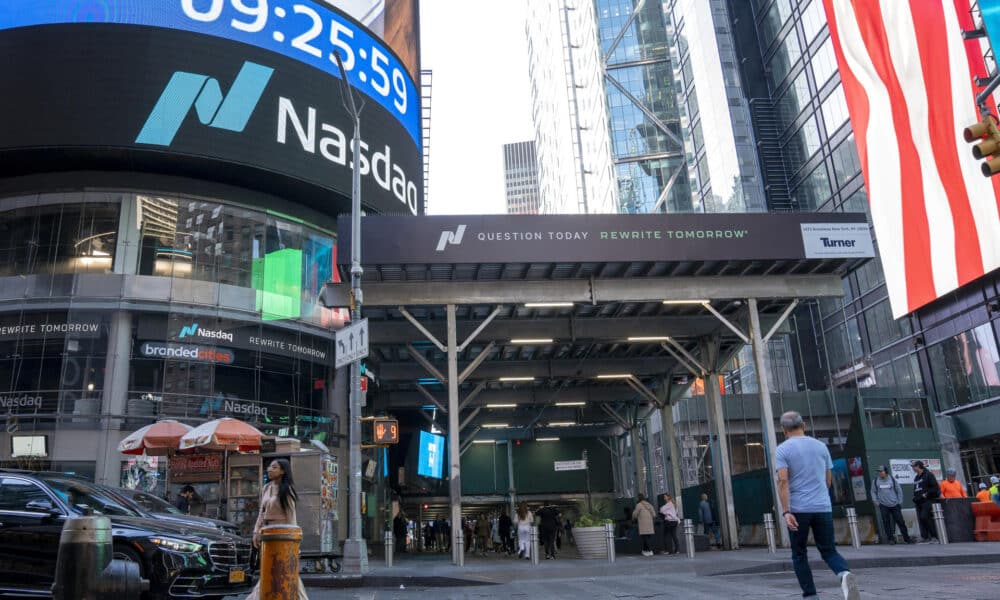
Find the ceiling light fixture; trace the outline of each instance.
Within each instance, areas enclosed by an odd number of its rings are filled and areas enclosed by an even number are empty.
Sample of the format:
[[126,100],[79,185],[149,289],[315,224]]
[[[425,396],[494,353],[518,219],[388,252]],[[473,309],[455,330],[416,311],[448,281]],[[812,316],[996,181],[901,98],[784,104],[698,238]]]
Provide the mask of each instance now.
[[621,373],[617,374],[602,374],[595,377],[598,379],[629,379],[633,377],[633,375],[628,373]]
[[505,382],[530,381],[534,381],[535,378],[530,376],[513,376],[509,377],[500,377],[498,381]]
[[668,336],[638,336],[634,337],[628,337],[626,341],[635,342],[648,342],[669,341],[671,338]]
[[663,300],[662,303],[666,305],[702,305],[711,303],[706,299],[696,299],[692,300]]
[[510,424],[504,423],[490,423],[482,425],[483,428],[492,429],[508,428]]
[[537,443],[538,442],[551,442],[558,441],[561,439],[558,437],[543,437],[541,438],[536,438]]
[[575,426],[577,422],[572,422],[569,421],[565,422],[552,422],[548,423],[549,428],[550,427],[560,427]]
[[553,342],[553,338],[525,338],[523,339],[511,339],[510,342],[512,344],[548,344]]
[[573,402],[555,402],[555,406],[569,407],[570,406],[582,406],[586,405],[586,401],[577,401]]
[[500,403],[498,404],[486,404],[486,408],[492,408],[490,409],[501,408],[516,408],[518,404],[514,403]]
[[525,308],[547,308],[570,307],[574,306],[574,303],[570,302],[531,302],[523,304]]
[[495,444],[495,440],[473,440],[474,445],[475,444]]

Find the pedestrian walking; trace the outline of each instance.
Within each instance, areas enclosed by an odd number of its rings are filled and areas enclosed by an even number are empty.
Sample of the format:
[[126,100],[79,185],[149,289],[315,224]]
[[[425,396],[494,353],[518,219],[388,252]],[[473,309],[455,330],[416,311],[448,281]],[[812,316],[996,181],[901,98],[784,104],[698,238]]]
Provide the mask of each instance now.
[[196,494],[194,487],[188,483],[180,491],[177,498],[174,503],[174,506],[184,514],[190,514],[192,502]]
[[908,533],[902,513],[901,506],[903,498],[901,485],[895,478],[888,474],[887,468],[883,465],[878,467],[878,475],[872,480],[871,491],[871,496],[879,507],[883,528],[884,537],[883,544],[886,540],[890,544],[896,544],[894,530],[897,526],[906,544],[914,543]]
[[721,537],[719,525],[714,518],[713,510],[709,500],[708,495],[703,493],[699,505],[699,517],[703,526],[703,533],[707,536],[714,537],[716,544],[720,549],[722,546]]
[[663,543],[664,549],[661,553],[670,555],[679,553],[679,544],[677,536],[677,531],[680,520],[672,496],[668,493],[664,493],[662,497],[664,501],[663,505],[660,507],[659,512],[663,520]]
[[950,468],[945,471],[946,479],[940,483],[941,493],[941,497],[946,498],[964,498],[968,496],[964,487],[960,482],[956,480],[956,469]]
[[[262,528],[269,525],[297,525],[296,508],[297,495],[295,489],[290,463],[287,459],[274,459],[267,468],[268,484],[264,486],[261,494],[259,514],[253,530],[252,544],[256,547],[260,548]],[[260,600],[260,582],[259,580],[245,600]],[[309,600],[300,577],[298,583],[298,600]]]
[[856,579],[844,557],[836,550],[829,488],[832,482],[832,459],[826,445],[811,437],[805,436],[806,426],[800,414],[792,410],[783,414],[780,420],[786,439],[775,451],[775,464],[777,471],[779,501],[785,523],[790,532],[793,567],[804,598],[818,597],[807,555],[807,546],[810,530],[822,558],[841,581],[841,589],[845,600],[861,600]]
[[512,521],[508,513],[508,509],[505,507],[498,520],[498,532],[500,537],[503,550],[508,555],[513,554],[513,542],[511,534]]
[[408,526],[408,522],[404,512],[400,510],[394,519],[392,525],[395,547],[395,552],[400,553],[406,553],[406,542]]
[[654,522],[656,512],[652,505],[647,501],[644,494],[640,493],[638,496],[638,502],[632,513],[632,518],[638,522],[638,532],[642,542],[642,555],[648,557],[653,555],[651,544],[652,537],[655,531]]
[[517,516],[515,523],[517,532],[519,552],[518,553],[518,558],[531,559],[531,527],[533,526],[534,516],[527,508],[526,504],[522,503],[517,510]]
[[539,528],[539,533],[542,539],[544,545],[545,559],[550,560],[555,559],[555,542],[557,530],[559,529],[559,511],[555,506],[547,505],[537,512],[540,519]]
[[941,488],[934,475],[925,466],[922,461],[918,460],[912,463],[912,468],[917,474],[914,480],[913,499],[917,514],[921,538],[921,543],[930,543],[938,540],[938,537],[932,515],[932,507],[933,501],[941,497]]
[[491,532],[491,525],[485,513],[480,512],[475,524],[475,540],[476,546],[475,550],[482,556],[484,557],[488,554],[486,553],[488,540]]

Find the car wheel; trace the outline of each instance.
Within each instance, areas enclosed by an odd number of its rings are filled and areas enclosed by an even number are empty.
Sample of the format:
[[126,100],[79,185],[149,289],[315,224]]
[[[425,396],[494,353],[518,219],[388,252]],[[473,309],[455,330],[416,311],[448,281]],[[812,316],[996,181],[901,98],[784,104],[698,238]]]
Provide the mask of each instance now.
[[121,560],[135,563],[139,565],[140,576],[145,578],[145,567],[138,552],[128,546],[120,545],[115,545],[113,548],[113,553],[112,558],[115,560]]

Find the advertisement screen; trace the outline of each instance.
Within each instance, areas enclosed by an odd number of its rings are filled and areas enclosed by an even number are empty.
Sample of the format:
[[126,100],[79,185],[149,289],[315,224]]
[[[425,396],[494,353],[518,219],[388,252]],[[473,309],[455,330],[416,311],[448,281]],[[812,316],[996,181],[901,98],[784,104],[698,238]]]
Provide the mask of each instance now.
[[418,55],[419,39],[417,21],[419,9],[417,0],[319,0],[354,18],[379,37],[395,52],[414,79],[418,79],[419,67]]
[[[0,4],[0,51],[12,67],[4,71],[7,87],[21,92],[0,96],[0,114],[19,115],[0,131],[0,175],[46,170],[45,160],[57,167],[69,163],[83,169],[107,167],[201,177],[242,186],[250,182],[264,191],[309,204],[328,214],[345,212],[350,205],[354,120],[347,108],[337,57],[343,60],[350,89],[363,108],[360,117],[360,163],[362,202],[375,213],[409,215],[423,212],[420,96],[410,69],[388,44],[352,17],[323,2],[280,0],[57,0],[46,2],[12,0]],[[393,2],[381,2],[385,24]]]
[[441,478],[443,473],[443,459],[446,437],[421,431],[419,436],[418,475],[433,478]]

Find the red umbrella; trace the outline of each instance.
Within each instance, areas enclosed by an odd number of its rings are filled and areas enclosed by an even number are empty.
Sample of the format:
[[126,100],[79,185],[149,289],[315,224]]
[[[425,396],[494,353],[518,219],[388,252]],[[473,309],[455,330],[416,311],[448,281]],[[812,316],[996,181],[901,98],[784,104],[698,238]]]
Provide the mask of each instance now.
[[162,420],[138,429],[120,442],[117,448],[121,453],[132,455],[166,455],[177,450],[181,439],[185,434],[192,430],[192,427],[174,420]]
[[227,417],[204,423],[191,430],[180,439],[180,450],[186,450],[196,448],[201,448],[213,450],[232,450],[244,452],[248,451],[259,450],[263,433],[254,427],[240,420]]

